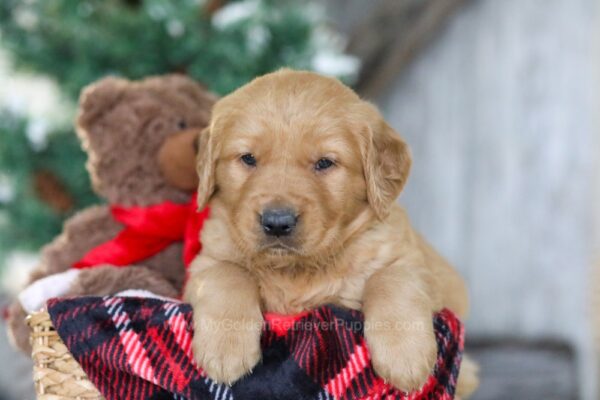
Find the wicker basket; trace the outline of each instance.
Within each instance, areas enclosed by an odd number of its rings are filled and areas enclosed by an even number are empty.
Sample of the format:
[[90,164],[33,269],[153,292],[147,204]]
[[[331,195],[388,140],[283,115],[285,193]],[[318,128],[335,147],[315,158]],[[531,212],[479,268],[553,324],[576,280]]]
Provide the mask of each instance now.
[[72,356],[58,335],[54,328],[47,312],[40,312],[29,315],[27,322],[31,329],[32,358],[34,363],[33,378],[38,400],[51,400],[74,399],[80,400],[99,399],[104,399],[77,362]]

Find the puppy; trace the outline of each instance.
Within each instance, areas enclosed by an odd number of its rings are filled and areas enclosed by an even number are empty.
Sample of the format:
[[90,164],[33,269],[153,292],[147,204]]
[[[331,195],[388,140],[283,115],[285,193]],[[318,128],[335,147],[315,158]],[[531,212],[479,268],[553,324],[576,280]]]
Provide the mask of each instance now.
[[[296,313],[330,303],[361,310],[365,317],[365,336],[376,372],[396,387],[406,391],[417,389],[425,383],[435,363],[437,352],[431,315],[446,306],[464,319],[469,308],[465,284],[454,269],[412,228],[405,212],[395,201],[407,181],[411,164],[408,146],[384,120],[375,107],[360,99],[353,91],[336,80],[308,72],[281,70],[258,78],[217,102],[213,110],[211,123],[201,138],[198,168],[200,179],[198,202],[201,207],[210,202],[211,215],[202,232],[203,251],[192,264],[184,298],[193,306],[196,337],[192,346],[196,360],[209,376],[221,382],[231,383],[249,372],[260,360],[260,340],[263,312]],[[468,367],[467,386],[459,391],[466,393],[476,385],[473,371]]]

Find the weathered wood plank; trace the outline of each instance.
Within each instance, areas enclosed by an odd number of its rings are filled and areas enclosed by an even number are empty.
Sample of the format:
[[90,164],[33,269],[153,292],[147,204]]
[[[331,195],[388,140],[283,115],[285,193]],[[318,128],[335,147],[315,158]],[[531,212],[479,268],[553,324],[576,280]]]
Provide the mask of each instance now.
[[590,322],[589,281],[597,230],[594,224],[594,186],[598,187],[599,129],[597,111],[600,106],[600,62],[598,57],[600,16],[597,0],[479,0],[466,3],[452,20],[450,25],[404,72],[379,100],[392,124],[404,135],[412,146],[415,160],[412,177],[402,198],[415,224],[465,274],[470,286],[473,306],[468,328],[471,335],[504,335],[528,338],[553,337],[565,339],[576,347],[582,399],[595,399],[595,372]]
[[536,399],[553,400],[579,400],[579,390],[576,377],[576,364],[570,349],[558,343],[546,343],[515,341],[500,342],[470,343],[469,349],[470,355],[480,366],[480,387],[471,400],[532,400]]
[[466,0],[384,0],[377,3],[370,15],[351,32],[348,51],[362,59],[363,65],[356,87],[358,91],[367,98],[373,98],[380,94],[409,62],[413,59],[419,50],[433,38],[445,21]]

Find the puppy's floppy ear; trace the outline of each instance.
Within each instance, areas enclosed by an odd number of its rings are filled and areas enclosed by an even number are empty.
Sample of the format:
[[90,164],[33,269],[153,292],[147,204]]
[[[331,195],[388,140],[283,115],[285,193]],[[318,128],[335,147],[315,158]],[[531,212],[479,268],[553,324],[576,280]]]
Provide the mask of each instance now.
[[199,183],[197,193],[197,198],[198,208],[201,209],[207,205],[215,190],[215,170],[217,159],[217,149],[215,144],[215,140],[212,127],[210,126],[201,131],[198,141],[198,146],[197,165],[196,169],[199,177]]
[[391,206],[402,190],[407,180],[411,168],[412,160],[408,146],[401,138],[382,118],[378,118],[376,123],[368,127],[366,151],[363,152],[363,167],[366,181],[368,202],[375,212],[378,218],[382,221],[388,214]]

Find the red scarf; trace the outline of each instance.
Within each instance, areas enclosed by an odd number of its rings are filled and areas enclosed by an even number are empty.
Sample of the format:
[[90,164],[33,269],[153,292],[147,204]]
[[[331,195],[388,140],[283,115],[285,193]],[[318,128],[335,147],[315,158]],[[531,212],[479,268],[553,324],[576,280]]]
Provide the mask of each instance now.
[[184,245],[183,258],[186,268],[202,248],[199,235],[203,225],[209,214],[209,207],[204,208],[201,212],[197,210],[196,195],[193,195],[191,200],[186,204],[179,204],[168,201],[158,204],[146,207],[135,206],[131,207],[111,206],[111,212],[115,220],[123,224],[124,228],[112,239],[97,246],[86,253],[81,260],[73,264],[73,268],[85,268],[92,267],[102,264],[109,264],[117,266],[126,266],[146,259],[158,253],[175,242],[182,241]]

